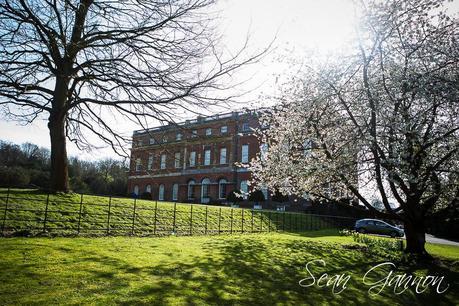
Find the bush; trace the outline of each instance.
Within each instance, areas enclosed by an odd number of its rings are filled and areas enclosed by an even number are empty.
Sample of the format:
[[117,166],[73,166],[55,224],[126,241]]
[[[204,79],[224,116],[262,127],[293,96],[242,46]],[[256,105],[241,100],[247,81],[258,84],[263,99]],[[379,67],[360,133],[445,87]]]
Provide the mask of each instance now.
[[243,200],[243,198],[241,194],[241,191],[236,189],[236,190],[231,191],[227,196],[227,198],[228,202],[236,204],[237,203]]
[[141,194],[141,198],[143,199],[150,200],[152,199],[152,195],[151,192],[144,192]]
[[273,196],[272,197],[272,201],[278,202],[282,203],[290,201],[288,196],[283,194],[277,190],[276,190]]
[[249,196],[249,201],[256,202],[256,203],[263,202],[265,201],[265,197],[262,191],[260,190],[256,190],[252,192],[251,192]]

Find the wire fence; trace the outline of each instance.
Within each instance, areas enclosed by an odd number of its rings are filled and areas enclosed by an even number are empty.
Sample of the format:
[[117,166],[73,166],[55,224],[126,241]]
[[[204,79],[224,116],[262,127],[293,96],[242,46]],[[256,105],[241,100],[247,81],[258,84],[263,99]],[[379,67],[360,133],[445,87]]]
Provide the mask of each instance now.
[[334,228],[353,228],[356,219],[347,217],[299,213],[224,207],[194,204],[187,204],[112,197],[103,197],[78,194],[62,195],[48,194],[19,190],[0,190],[1,234],[5,236],[20,235],[54,235],[58,236],[75,235],[126,235],[149,236],[184,235],[207,235],[274,232],[281,231],[296,232]]

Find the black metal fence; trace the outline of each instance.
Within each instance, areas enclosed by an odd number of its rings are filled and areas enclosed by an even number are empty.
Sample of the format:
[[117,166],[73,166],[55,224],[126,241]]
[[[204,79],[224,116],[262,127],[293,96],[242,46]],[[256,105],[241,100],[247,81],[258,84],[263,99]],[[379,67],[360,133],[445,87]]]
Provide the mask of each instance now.
[[0,193],[1,234],[5,236],[16,235],[127,235],[150,236],[181,235],[210,235],[244,233],[254,233],[284,231],[295,232],[333,228],[352,228],[356,220],[355,218],[335,216],[237,208],[204,205],[163,202],[113,197],[104,197],[74,194],[66,195],[45,194],[34,191],[30,191],[3,189]]

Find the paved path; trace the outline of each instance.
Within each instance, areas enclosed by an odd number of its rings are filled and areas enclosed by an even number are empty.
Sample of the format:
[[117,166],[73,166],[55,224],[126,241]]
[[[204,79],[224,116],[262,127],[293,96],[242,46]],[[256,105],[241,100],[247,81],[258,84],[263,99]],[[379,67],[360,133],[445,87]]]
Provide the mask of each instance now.
[[440,244],[450,245],[459,246],[459,242],[457,242],[445,239],[435,237],[435,236],[428,234],[426,234],[426,241],[431,243]]

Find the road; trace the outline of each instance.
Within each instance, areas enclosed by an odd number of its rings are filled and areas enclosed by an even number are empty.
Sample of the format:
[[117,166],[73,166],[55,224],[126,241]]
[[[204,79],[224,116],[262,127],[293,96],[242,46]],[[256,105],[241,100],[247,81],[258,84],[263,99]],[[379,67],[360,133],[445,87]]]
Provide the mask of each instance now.
[[450,245],[459,246],[459,242],[457,242],[445,239],[435,237],[435,236],[428,234],[426,234],[426,241],[431,243],[440,244]]

